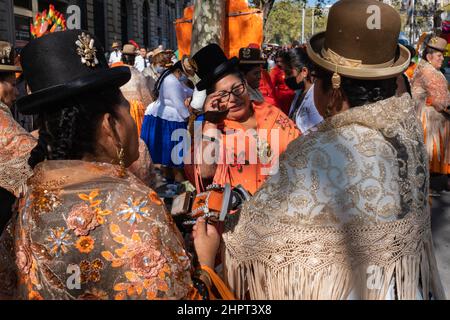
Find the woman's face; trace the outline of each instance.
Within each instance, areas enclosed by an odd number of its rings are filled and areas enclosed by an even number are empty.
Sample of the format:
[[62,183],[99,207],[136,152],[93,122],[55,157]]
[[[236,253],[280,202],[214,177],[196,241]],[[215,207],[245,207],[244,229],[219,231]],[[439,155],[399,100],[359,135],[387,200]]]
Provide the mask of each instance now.
[[261,72],[262,68],[261,65],[256,65],[255,67],[245,74],[245,78],[249,86],[254,89],[258,89],[260,85],[261,77]]
[[428,61],[434,68],[439,69],[441,68],[444,61],[444,56],[442,52],[435,52],[431,54],[427,54],[427,59]]
[[236,75],[227,75],[216,83],[215,88],[215,92],[222,92],[222,97],[220,101],[220,105],[221,109],[228,109],[229,111],[227,118],[228,120],[239,121],[243,120],[249,114],[250,108],[250,101],[249,96],[247,90],[245,86],[245,82],[241,78]]
[[0,80],[0,101],[2,102],[10,108],[11,108],[19,93],[16,87],[16,80],[14,72],[2,80]]

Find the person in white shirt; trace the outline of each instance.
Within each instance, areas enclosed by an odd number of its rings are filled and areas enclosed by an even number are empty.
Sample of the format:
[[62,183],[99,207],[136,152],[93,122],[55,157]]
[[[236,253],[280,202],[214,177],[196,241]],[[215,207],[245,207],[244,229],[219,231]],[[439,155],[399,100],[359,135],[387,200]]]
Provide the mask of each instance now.
[[175,131],[181,129],[187,131],[187,123],[190,113],[185,104],[186,99],[192,96],[193,90],[184,85],[180,80],[184,75],[180,61],[172,67],[164,71],[156,83],[154,92],[158,98],[147,107],[141,133],[141,137],[146,143],[148,147],[152,158],[155,164],[160,166],[164,176],[170,180],[181,182],[185,180],[183,169],[183,150],[179,150],[180,146],[180,141],[172,141],[172,136]]
[[147,68],[150,64],[149,60],[147,58],[147,50],[144,48],[140,48],[139,52],[139,56],[138,54],[135,59],[135,63],[134,67],[140,72],[143,72],[145,68]]
[[122,54],[120,50],[120,44],[117,42],[113,42],[112,48],[113,50],[110,55],[109,62],[110,67],[113,64],[119,62],[121,62],[122,58]]
[[314,78],[312,74],[312,64],[304,48],[294,48],[289,53],[289,64],[286,68],[286,77],[285,82],[287,86],[296,92],[296,95],[291,106],[289,113],[289,117],[294,120],[297,126],[303,134],[306,134],[324,120],[318,111],[314,103]]

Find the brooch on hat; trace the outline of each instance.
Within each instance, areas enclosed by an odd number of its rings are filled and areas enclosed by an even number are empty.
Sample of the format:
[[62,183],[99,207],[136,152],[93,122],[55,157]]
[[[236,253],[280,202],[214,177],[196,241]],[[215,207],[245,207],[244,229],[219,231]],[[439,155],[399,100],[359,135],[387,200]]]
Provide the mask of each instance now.
[[82,34],[78,36],[78,40],[76,41],[77,49],[77,54],[81,56],[81,62],[89,67],[95,67],[99,62],[96,56],[96,52],[97,50],[94,46],[94,38],[93,40],[89,34],[86,35],[84,32]]
[[247,59],[249,59],[251,56],[251,49],[249,48],[244,48],[242,53],[244,58]]
[[11,64],[11,47],[7,46],[9,47],[4,48],[0,53],[1,64]]

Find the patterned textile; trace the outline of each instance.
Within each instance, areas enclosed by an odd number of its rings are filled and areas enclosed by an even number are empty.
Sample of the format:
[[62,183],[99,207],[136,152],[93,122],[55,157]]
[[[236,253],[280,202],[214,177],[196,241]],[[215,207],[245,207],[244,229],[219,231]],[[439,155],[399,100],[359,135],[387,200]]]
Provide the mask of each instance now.
[[416,106],[417,114],[423,125],[425,142],[430,162],[430,170],[434,173],[450,174],[450,126],[449,115],[445,114],[444,110],[450,105],[450,95],[446,78],[442,73],[425,60],[421,60],[417,67],[412,80],[412,93]]
[[[28,193],[20,203],[18,216],[9,229],[15,238],[15,264],[19,280],[16,296],[20,299],[179,299],[192,297],[194,291],[191,278],[191,262],[184,248],[184,242],[173,221],[155,192],[145,186],[132,174],[124,178],[119,178],[119,168],[113,165],[78,161],[46,161],[35,168],[34,175],[29,181]],[[4,283],[14,283],[6,275],[6,270],[0,276]],[[0,265],[5,266],[6,255],[1,255]],[[8,251],[3,241],[0,250]]]
[[326,120],[314,131],[293,141],[280,159],[280,172],[269,179],[243,210],[237,222],[229,221],[223,236],[226,247],[224,260],[225,278],[238,297],[243,297],[247,294],[254,299],[428,299],[430,292],[434,298],[445,298],[438,274],[432,246],[428,197],[428,164],[422,129],[415,116],[410,97],[406,94],[372,104],[353,108]]
[[13,194],[17,197],[24,191],[26,180],[31,176],[32,172],[28,164],[28,160],[31,152],[37,142],[32,136],[15,121],[9,108],[4,104],[0,102],[0,187],[5,189]]

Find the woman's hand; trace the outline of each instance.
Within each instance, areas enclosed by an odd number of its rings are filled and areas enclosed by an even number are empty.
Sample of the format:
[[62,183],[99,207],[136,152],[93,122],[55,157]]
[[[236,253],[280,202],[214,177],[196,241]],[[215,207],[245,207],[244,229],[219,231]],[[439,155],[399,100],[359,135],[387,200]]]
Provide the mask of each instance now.
[[207,223],[203,217],[198,218],[196,225],[193,228],[193,232],[194,244],[198,259],[201,265],[205,265],[213,269],[215,264],[215,258],[219,248],[220,244],[220,236],[216,228],[212,225]]
[[204,110],[205,112],[212,111],[223,111],[221,110],[220,99],[221,93],[219,92],[214,92],[206,97],[204,105]]
[[215,93],[208,95],[205,101],[204,107],[205,117],[206,122],[217,125],[223,123],[227,116],[229,112],[225,105],[221,105],[220,101],[221,95],[220,91]]

